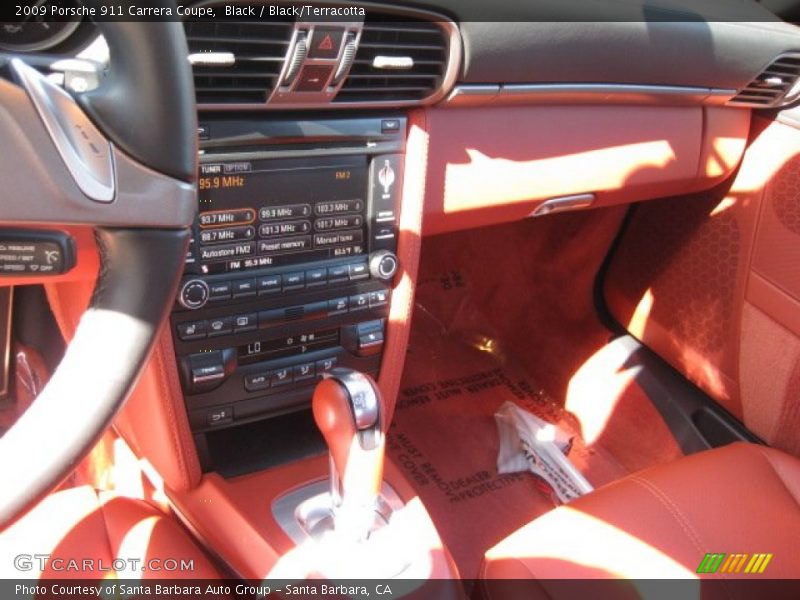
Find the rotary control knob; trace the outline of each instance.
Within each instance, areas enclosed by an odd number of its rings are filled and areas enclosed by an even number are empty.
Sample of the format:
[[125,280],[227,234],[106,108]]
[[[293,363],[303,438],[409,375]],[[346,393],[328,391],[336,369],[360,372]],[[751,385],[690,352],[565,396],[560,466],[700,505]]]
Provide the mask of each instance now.
[[178,300],[183,307],[193,310],[201,308],[205,305],[209,297],[209,288],[206,282],[200,279],[193,279],[186,282],[181,288]]
[[380,250],[371,255],[369,263],[370,272],[372,277],[384,281],[388,281],[392,279],[396,273],[399,267],[399,260],[395,254],[387,250]]

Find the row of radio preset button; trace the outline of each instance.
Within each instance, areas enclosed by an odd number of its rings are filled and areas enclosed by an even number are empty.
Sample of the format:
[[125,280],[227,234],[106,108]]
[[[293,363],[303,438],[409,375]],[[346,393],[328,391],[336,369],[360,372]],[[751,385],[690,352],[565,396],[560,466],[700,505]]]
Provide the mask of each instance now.
[[185,322],[177,324],[177,335],[183,341],[191,341],[224,335],[253,331],[260,327],[265,327],[291,321],[323,318],[387,305],[389,300],[389,290],[381,290],[344,297],[289,307],[272,309],[244,314],[214,318],[214,319]]
[[229,281],[208,282],[209,300],[215,301],[253,297],[257,295],[266,295],[283,291],[292,291],[306,288],[313,289],[335,283],[363,280],[369,278],[369,269],[366,261],[361,261],[326,268],[322,267],[309,270],[262,276],[256,278],[240,279]]
[[335,367],[337,360],[334,356],[314,362],[305,362],[287,366],[282,368],[266,371],[244,376],[244,389],[249,392],[256,392],[293,383],[298,383],[320,377]]

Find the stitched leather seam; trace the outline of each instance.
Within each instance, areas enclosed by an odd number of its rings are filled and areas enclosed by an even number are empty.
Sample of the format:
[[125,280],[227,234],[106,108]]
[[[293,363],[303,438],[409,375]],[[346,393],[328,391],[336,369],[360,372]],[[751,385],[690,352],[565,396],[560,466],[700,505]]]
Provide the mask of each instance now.
[[790,497],[794,500],[796,504],[800,505],[800,500],[787,485],[782,474],[784,470],[773,462],[765,448],[761,446],[753,445],[758,451],[760,455],[767,463],[769,467],[773,472]]
[[[100,512],[103,522],[103,531],[108,547],[108,554],[112,561],[117,558],[114,550],[112,546],[109,529],[109,525],[105,509],[105,503],[96,490],[93,490],[98,504],[98,511]],[[116,569],[114,572],[115,576],[117,575]]]
[[187,490],[197,484],[200,471],[199,461],[195,449],[194,441],[188,425],[187,416],[180,384],[174,364],[170,359],[163,359],[163,357],[171,357],[175,354],[168,328],[161,333],[160,344],[162,355],[163,365],[166,372],[166,381],[169,394],[166,398],[172,413],[178,442],[178,449],[182,456]]
[[[398,248],[398,253],[407,273],[407,289],[395,314],[395,305],[398,299],[393,296],[390,320],[399,324],[389,326],[387,345],[384,357],[384,363],[387,368],[382,368],[379,384],[383,393],[387,400],[387,421],[391,420],[395,407],[397,394],[400,383],[411,324],[421,243],[428,147],[427,138],[428,133],[424,110],[411,113],[409,126],[421,128],[425,137],[424,152],[415,159],[415,164],[412,168],[407,157],[405,168],[403,196],[407,198],[414,198],[415,202],[401,208],[400,220],[401,226]],[[417,168],[421,169],[414,181],[416,189],[409,190],[405,187],[409,171]],[[411,152],[405,156],[410,157]]]
[[[635,475],[628,478],[629,480],[637,483],[652,494],[662,505],[666,507],[675,520],[679,523],[686,534],[698,550],[698,556],[702,556],[706,551],[699,535],[690,524],[678,507],[660,488],[650,481]],[[720,573],[726,593],[728,597],[733,597],[732,591],[727,584],[728,574]]]
[[100,304],[106,292],[107,281],[110,270],[108,250],[103,237],[95,230],[95,239],[98,250],[99,258],[99,271],[89,305],[89,308],[93,308]]
[[704,551],[702,543],[699,536],[674,502],[661,490],[653,483],[639,476],[632,476],[628,479],[633,482],[637,483],[651,493],[668,511],[679,524],[696,549],[702,554]]
[[180,474],[183,480],[182,485],[189,489],[190,483],[188,472],[188,468],[179,439],[177,420],[170,394],[171,394],[168,384],[168,376],[163,358],[163,340],[161,340],[155,350],[153,357],[159,371],[157,379],[161,396],[160,401],[165,408],[170,436],[177,461],[178,461]]

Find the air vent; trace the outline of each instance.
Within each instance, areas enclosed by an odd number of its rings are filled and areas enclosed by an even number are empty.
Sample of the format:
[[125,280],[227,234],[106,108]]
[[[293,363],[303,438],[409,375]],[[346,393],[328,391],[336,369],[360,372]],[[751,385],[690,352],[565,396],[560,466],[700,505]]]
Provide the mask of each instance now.
[[290,18],[265,21],[255,20],[229,20],[220,18],[215,20],[193,20],[183,22],[193,66],[195,90],[198,104],[263,104],[275,85],[284,63],[292,35],[294,21]]
[[336,103],[390,101],[418,101],[430,98],[440,91],[446,77],[450,42],[448,31],[435,22],[403,16],[377,15],[371,11],[365,21],[356,55],[351,69],[335,100]]
[[800,54],[788,54],[781,56],[768,66],[764,71],[727,103],[732,105],[756,107],[773,107],[789,103],[797,97],[797,91],[794,89],[800,78]]

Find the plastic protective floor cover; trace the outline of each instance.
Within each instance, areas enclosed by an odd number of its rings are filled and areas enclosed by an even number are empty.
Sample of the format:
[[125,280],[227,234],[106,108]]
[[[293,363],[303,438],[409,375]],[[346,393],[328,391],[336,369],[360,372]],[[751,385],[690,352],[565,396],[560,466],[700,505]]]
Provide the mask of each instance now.
[[[637,466],[619,459],[599,442],[587,447],[580,435],[581,427],[577,419],[563,408],[564,400],[552,398],[539,386],[522,360],[528,359],[513,353],[493,324],[504,320],[483,303],[480,290],[492,284],[493,274],[478,265],[458,265],[465,252],[458,249],[464,238],[440,236],[422,250],[431,249],[423,268],[417,291],[413,326],[402,384],[388,440],[389,457],[403,470],[431,514],[444,541],[452,553],[463,578],[476,578],[484,552],[520,527],[556,506],[550,489],[530,473],[497,474],[498,436],[493,414],[500,405],[509,400],[564,429],[574,437],[569,457],[595,488],[612,481],[643,465],[667,460],[671,456],[636,456]],[[510,231],[502,227],[489,229],[482,235],[496,235],[499,241]],[[643,434],[628,424],[626,433],[639,438]],[[509,293],[522,292],[517,281]],[[609,334],[592,332],[601,339]]]

